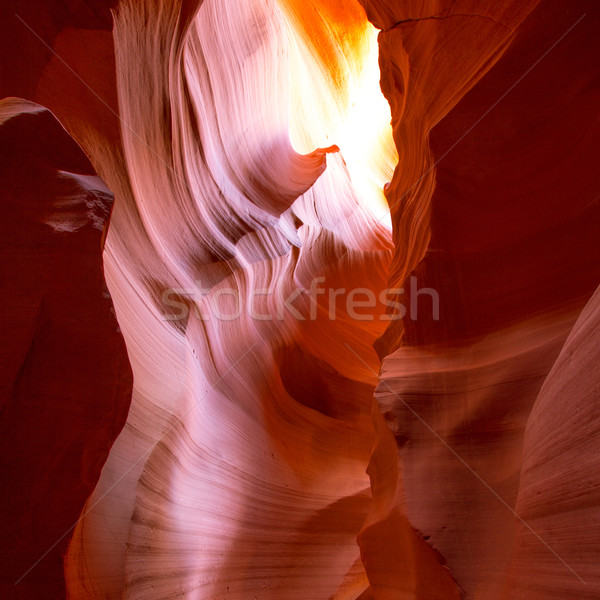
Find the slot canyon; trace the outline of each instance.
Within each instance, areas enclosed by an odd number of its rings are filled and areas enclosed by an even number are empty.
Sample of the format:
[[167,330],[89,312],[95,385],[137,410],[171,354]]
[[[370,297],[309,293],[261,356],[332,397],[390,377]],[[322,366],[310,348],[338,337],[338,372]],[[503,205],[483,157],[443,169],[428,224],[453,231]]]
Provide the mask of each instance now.
[[0,191],[2,198],[0,352],[0,598],[21,600],[598,600],[600,596],[600,160],[600,3],[592,0],[2,0],[0,12]]

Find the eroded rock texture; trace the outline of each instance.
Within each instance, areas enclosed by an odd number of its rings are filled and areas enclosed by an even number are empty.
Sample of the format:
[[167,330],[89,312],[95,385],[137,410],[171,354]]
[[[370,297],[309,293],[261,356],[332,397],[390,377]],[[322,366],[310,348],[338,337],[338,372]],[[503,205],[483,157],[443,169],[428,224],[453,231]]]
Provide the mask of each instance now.
[[[272,0],[123,0],[115,2],[14,3],[9,38],[24,51],[3,70],[3,95],[20,94],[49,107],[89,157],[84,171],[63,167],[80,186],[97,171],[117,198],[104,251],[105,272],[135,379],[131,409],[91,495],[101,466],[129,405],[124,353],[114,326],[98,317],[86,343],[104,353],[86,384],[105,397],[89,427],[104,427],[98,443],[73,421],[71,464],[95,465],[59,510],[43,484],[34,500],[60,515],[82,510],[65,556],[66,594],[72,599],[405,599],[598,598],[597,397],[597,293],[599,277],[598,128],[598,9],[594,2],[560,0],[359,2]],[[99,232],[95,252],[51,267],[56,307],[73,307],[72,282],[92,269],[95,289],[102,288]],[[65,240],[64,221],[76,239],[98,231],[63,201],[44,226],[49,240]],[[392,288],[408,310],[403,320],[391,320],[391,304],[350,309],[345,299],[357,287],[364,298]],[[62,544],[47,571],[38,566],[20,583],[41,586],[51,572],[50,594],[59,594]],[[53,434],[50,426],[15,416],[15,431],[39,430],[39,443]],[[23,549],[48,545],[35,510],[26,524],[35,532]],[[35,220],[5,236],[10,249],[40,227]],[[47,111],[27,105],[27,116],[58,126]],[[10,475],[27,491],[26,465]],[[56,171],[35,185],[54,191]],[[377,51],[386,103],[377,93]],[[52,382],[24,378],[52,394]],[[381,210],[384,182],[391,228]],[[59,354],[44,346],[42,354],[56,361]],[[28,292],[13,293],[15,307]],[[38,455],[35,469],[49,468]],[[6,513],[19,512],[9,498]],[[42,269],[36,257],[32,278]]]
[[[120,190],[105,256],[108,277],[130,353],[136,381],[128,425],[114,447],[92,502],[104,498],[79,524],[68,554],[67,575],[72,597],[160,597],[175,593],[188,597],[274,598],[357,597],[368,585],[355,539],[367,512],[370,494],[365,468],[372,445],[371,405],[378,361],[371,345],[386,324],[379,321],[352,321],[341,302],[336,320],[304,294],[294,300],[294,311],[280,311],[283,300],[318,277],[327,277],[329,287],[384,287],[391,250],[388,232],[359,201],[339,152],[298,155],[289,142],[290,66],[287,55],[295,52],[280,6],[267,2],[204,3],[195,17],[176,4],[158,13],[152,4],[122,3],[115,17],[116,70],[126,172],[113,156],[100,169],[112,189]],[[271,292],[257,298],[258,319],[244,311],[238,319],[216,320],[220,291],[232,290],[245,306],[253,289]],[[344,344],[350,339],[369,360],[368,370]],[[179,308],[165,303],[178,299],[169,290],[177,290],[187,310],[176,319]]]

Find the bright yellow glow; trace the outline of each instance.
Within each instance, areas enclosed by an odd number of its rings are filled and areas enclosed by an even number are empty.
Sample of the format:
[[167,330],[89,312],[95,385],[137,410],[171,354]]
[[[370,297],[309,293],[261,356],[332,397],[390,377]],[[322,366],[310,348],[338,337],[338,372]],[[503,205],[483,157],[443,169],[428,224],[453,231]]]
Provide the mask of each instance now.
[[[390,107],[380,90],[378,57],[377,30],[365,20],[349,53],[348,48],[341,49],[333,65],[326,65],[313,49],[319,40],[308,43],[291,26],[290,76],[291,111],[290,120],[290,135],[293,146],[298,152],[307,153],[318,147],[325,147],[335,144],[340,148],[355,190],[361,201],[372,210],[376,217],[391,228],[387,205],[382,188],[391,178],[398,159],[392,137]],[[320,35],[327,35],[327,28],[323,28]]]

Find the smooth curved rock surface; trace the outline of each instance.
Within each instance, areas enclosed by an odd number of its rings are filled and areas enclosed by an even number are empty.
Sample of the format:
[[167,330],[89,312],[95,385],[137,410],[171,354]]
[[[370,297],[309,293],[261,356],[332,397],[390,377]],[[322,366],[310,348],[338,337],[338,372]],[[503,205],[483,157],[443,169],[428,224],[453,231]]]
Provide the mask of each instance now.
[[[105,256],[107,275],[129,350],[136,383],[128,424],[116,443],[85,516],[79,524],[66,557],[71,598],[142,598],[172,594],[201,598],[358,597],[368,586],[356,539],[369,508],[370,490],[365,469],[373,441],[371,409],[378,362],[371,345],[386,327],[379,306],[369,321],[352,319],[341,299],[331,320],[326,296],[314,303],[305,295],[295,296],[291,310],[281,302],[320,277],[322,287],[384,289],[391,250],[389,230],[379,223],[356,190],[351,165],[324,135],[322,150],[300,154],[292,146],[289,133],[296,128],[295,146],[302,147],[319,135],[301,126],[290,106],[303,114],[318,111],[320,100],[288,87],[292,65],[309,72],[316,59],[302,48],[283,9],[273,2],[235,2],[225,10],[215,2],[204,2],[195,16],[191,7],[174,3],[161,13],[153,3],[123,2],[115,15],[116,76],[124,154],[108,156],[93,144],[88,149],[117,198]],[[243,312],[240,318],[220,320],[213,317],[232,291],[246,304],[256,289],[271,291],[256,298],[257,318]],[[345,109],[329,99],[328,123],[342,122]],[[379,177],[390,177],[394,154],[390,149],[380,173]],[[344,343],[348,342],[368,359],[368,369]],[[75,136],[93,136],[72,120]],[[363,14],[357,28],[370,31]],[[324,73],[316,88],[331,76]]]
[[597,366],[599,359],[600,294],[597,290],[580,315],[544,384],[532,409],[524,436],[523,459],[516,510],[523,521],[517,522],[507,585],[503,592],[502,598],[594,598],[600,594],[600,576],[596,567],[598,560],[597,529],[600,513],[598,472],[600,412],[598,401],[599,377]]
[[[595,537],[598,532],[593,451],[596,443],[596,297],[582,313],[600,277],[597,155],[598,6],[585,0],[352,2],[283,0],[109,0],[105,2],[10,3],[29,27],[14,18],[3,49],[23,48],[1,77],[4,94],[20,94],[49,107],[85,152],[116,198],[104,255],[106,276],[135,377],[131,410],[74,533],[64,560],[69,599],[127,598],[404,600],[593,597],[597,592]],[[328,293],[310,297],[317,283],[323,290],[360,289],[364,298],[390,288],[407,311],[404,320],[390,320],[391,304],[350,310],[343,292],[330,303]],[[377,53],[387,105],[378,92]]]

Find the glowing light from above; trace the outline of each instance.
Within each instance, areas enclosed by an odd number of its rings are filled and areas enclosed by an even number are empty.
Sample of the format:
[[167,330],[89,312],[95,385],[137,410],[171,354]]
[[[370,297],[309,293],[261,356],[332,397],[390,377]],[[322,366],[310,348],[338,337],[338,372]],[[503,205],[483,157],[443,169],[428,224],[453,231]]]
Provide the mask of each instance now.
[[[293,146],[298,152],[307,153],[318,147],[326,147],[334,144],[339,147],[358,196],[382,223],[392,228],[383,187],[391,178],[398,159],[392,136],[390,107],[380,90],[378,56],[377,31],[365,18],[347,44],[325,60],[314,49],[321,43],[332,44],[330,27],[312,27],[309,33],[317,38],[307,41],[294,25],[290,25],[290,90],[291,98],[290,135]],[[319,40],[317,36],[328,36],[327,40]]]

